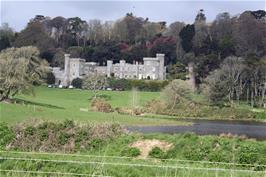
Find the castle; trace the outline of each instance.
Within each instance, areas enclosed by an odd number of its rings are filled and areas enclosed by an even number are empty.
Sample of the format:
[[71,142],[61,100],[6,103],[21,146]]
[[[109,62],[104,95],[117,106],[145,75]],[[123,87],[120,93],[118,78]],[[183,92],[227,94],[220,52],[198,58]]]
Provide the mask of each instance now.
[[143,79],[160,80],[164,80],[166,76],[166,68],[164,65],[164,54],[156,54],[156,57],[152,58],[153,57],[143,57],[143,65],[137,62],[133,64],[127,63],[123,60],[121,60],[117,63],[114,64],[112,60],[107,60],[107,66],[100,66],[95,62],[85,62],[85,59],[77,58],[70,58],[70,54],[65,54],[65,58],[64,71],[59,67],[52,67],[52,71],[55,77],[55,84],[58,85],[68,86],[71,85],[72,80],[76,78],[81,78],[87,75],[92,74],[99,74],[104,75],[108,77],[114,77],[122,79],[122,78],[129,79]]

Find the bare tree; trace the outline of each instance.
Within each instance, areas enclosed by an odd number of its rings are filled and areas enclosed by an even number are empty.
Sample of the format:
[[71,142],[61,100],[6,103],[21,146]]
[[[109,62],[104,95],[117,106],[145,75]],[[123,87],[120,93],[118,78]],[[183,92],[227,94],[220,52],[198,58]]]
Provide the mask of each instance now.
[[245,66],[243,63],[243,59],[239,57],[238,57],[230,56],[232,57],[227,57],[221,65],[220,68],[211,73],[206,79],[207,84],[210,88],[210,91],[209,96],[211,100],[216,101],[221,100],[225,97],[227,98],[229,102],[233,102],[234,98],[235,99],[239,101],[240,97],[243,93],[245,84],[244,79],[245,81],[244,76]]
[[195,28],[195,35],[193,39],[193,46],[194,52],[197,56],[198,54],[200,49],[203,45],[208,35],[208,28],[206,24],[206,18],[203,10],[199,10],[201,11],[197,14],[194,24]]
[[99,92],[99,90],[103,89],[105,88],[107,84],[107,80],[105,76],[100,74],[96,74],[98,73],[94,74],[91,74],[87,76],[83,79],[83,86],[81,86],[85,89],[88,89],[93,91],[94,97],[95,98],[97,98],[97,96]]
[[250,13],[252,12],[247,11],[240,15],[240,17],[234,19],[233,32],[233,37],[236,45],[236,49],[237,55],[245,56],[246,55],[252,53],[259,55],[261,54],[261,51],[265,50],[265,44],[264,44],[266,37],[266,23],[261,19],[257,19]]
[[170,84],[166,86],[164,90],[163,90],[161,95],[163,99],[171,109],[173,109],[179,104],[181,104],[189,100],[189,97],[192,92],[190,85],[186,82],[188,81],[178,80],[173,80]]

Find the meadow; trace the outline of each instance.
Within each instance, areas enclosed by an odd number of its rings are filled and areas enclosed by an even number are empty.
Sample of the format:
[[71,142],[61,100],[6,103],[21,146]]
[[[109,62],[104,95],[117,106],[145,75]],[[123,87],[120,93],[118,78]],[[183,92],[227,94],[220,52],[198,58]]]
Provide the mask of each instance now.
[[[59,89],[43,87],[35,87],[35,95],[19,95],[15,97],[17,104],[1,103],[1,121],[8,124],[1,123],[0,134],[0,172],[1,176],[106,176],[129,177],[140,176],[146,177],[155,176],[173,176],[186,177],[190,176],[209,177],[215,176],[220,177],[230,176],[247,177],[257,176],[261,177],[265,176],[266,160],[263,155],[266,151],[265,141],[260,142],[255,140],[243,139],[241,137],[201,136],[189,133],[172,135],[158,134],[118,133],[111,133],[118,130],[115,125],[187,125],[185,122],[173,120],[173,116],[154,115],[138,116],[124,115],[126,114],[94,112],[89,109],[93,93],[87,90],[69,89]],[[147,101],[161,97],[159,92],[140,92],[134,90],[130,91],[101,91],[99,95],[114,107],[122,107],[143,106]],[[145,157],[139,157],[139,150],[131,147],[132,143],[146,140],[168,142],[171,146],[170,150],[165,151],[157,150]],[[71,119],[78,125],[86,127],[80,128],[72,125]],[[96,126],[93,130],[89,125]],[[40,119],[42,125],[37,125]]]
[[[167,119],[157,118],[147,118],[143,117],[120,114],[116,112],[110,113],[94,112],[90,110],[90,104],[93,93],[87,90],[72,89],[64,89],[41,87],[35,87],[35,95],[19,95],[15,97],[18,103],[16,104],[0,103],[1,108],[1,122],[5,122],[11,124],[36,119],[59,121],[66,120],[66,119],[73,120],[80,122],[95,123],[104,122],[117,123],[125,125],[146,125],[179,124],[182,122]],[[126,91],[101,91],[99,95],[107,100],[107,102],[111,104],[113,108],[119,107],[142,106],[149,100],[159,98],[160,94],[159,92],[148,92]]]

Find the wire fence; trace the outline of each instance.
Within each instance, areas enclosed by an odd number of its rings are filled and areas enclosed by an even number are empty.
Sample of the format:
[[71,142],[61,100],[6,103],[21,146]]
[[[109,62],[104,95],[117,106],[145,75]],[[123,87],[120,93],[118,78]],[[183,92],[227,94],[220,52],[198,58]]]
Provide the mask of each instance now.
[[[249,174],[253,176],[261,176],[266,177],[266,171],[255,171],[248,168],[253,167],[262,167],[263,170],[266,165],[246,164],[229,163],[221,162],[199,161],[186,160],[170,159],[159,159],[174,162],[181,162],[197,164],[201,164],[201,166],[185,164],[181,164],[149,163],[144,163],[147,162],[156,160],[158,163],[158,159],[150,158],[144,159],[145,161],[141,163],[137,163],[136,161],[129,161],[129,159],[134,160],[141,160],[129,157],[96,155],[78,154],[51,153],[41,152],[30,152],[8,151],[0,151],[1,154],[0,159],[1,162],[6,161],[26,162],[39,163],[43,163],[45,164],[49,162],[51,163],[60,164],[88,165],[93,166],[98,165],[98,166],[103,175],[104,174],[103,169],[107,166],[114,166],[119,168],[126,167],[129,169],[140,168],[150,168],[159,170],[161,175],[163,169],[167,174],[167,170],[178,170],[176,169],[187,171],[198,171],[211,172],[218,177],[218,173],[225,172],[233,176],[235,176],[231,174],[239,173],[244,174]],[[37,171],[21,169],[4,169],[3,170],[1,166],[0,172],[4,173],[35,174],[44,175],[71,176],[83,176],[108,177],[109,174],[107,172],[107,176],[101,175],[81,173],[64,172],[50,171]],[[71,160],[61,159],[57,156],[68,157],[84,157],[87,159],[79,160]],[[34,158],[35,154],[37,156],[45,155],[45,157]],[[241,165],[245,169],[237,169],[236,167]],[[231,168],[224,168],[219,165],[226,165]],[[17,156],[24,156],[31,155],[31,157],[19,157]],[[49,158],[56,158],[58,159],[46,159]],[[9,155],[13,153],[13,157]],[[122,161],[123,158],[126,161]],[[208,166],[210,164],[213,166]],[[176,174],[173,176],[177,176]],[[89,159],[94,158],[96,159]]]
[[[43,155],[60,156],[64,156],[79,157],[98,158],[102,158],[121,159],[135,159],[131,157],[115,156],[97,155],[79,154],[74,154],[56,153],[38,152],[30,152],[12,151],[0,151],[0,153],[20,154]],[[260,164],[249,164],[241,163],[224,162],[206,161],[196,161],[190,160],[172,159],[167,159],[149,158],[148,157],[144,159],[147,160],[159,160],[163,161],[180,162],[184,162],[202,164],[210,164],[221,165],[240,166],[248,166],[255,167],[253,166],[262,167],[266,167],[266,165]]]
[[46,171],[34,171],[18,170],[4,170],[0,169],[0,172],[13,173],[17,173],[32,174],[42,174],[57,175],[75,176],[82,176],[97,177],[113,177],[111,176],[95,175],[93,174],[77,173],[60,172]]
[[185,169],[194,170],[215,171],[230,171],[239,172],[258,173],[266,173],[263,171],[255,171],[249,170],[233,169],[215,168],[202,168],[196,167],[196,168],[188,166],[184,166],[168,165],[155,165],[147,164],[131,163],[127,163],[111,162],[107,162],[89,161],[82,161],[64,160],[59,160],[45,159],[27,158],[6,157],[0,157],[1,160],[10,160],[33,161],[46,162],[65,163],[87,164],[93,164],[108,165],[121,166],[138,167],[142,167],[161,168]]

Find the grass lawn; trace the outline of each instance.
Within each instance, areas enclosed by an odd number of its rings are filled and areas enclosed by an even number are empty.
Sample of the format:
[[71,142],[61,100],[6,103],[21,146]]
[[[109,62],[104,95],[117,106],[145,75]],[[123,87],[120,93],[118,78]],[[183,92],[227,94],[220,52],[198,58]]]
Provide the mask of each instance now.
[[[35,87],[35,96],[23,95],[16,96],[16,98],[25,102],[25,104],[14,104],[0,103],[1,109],[1,122],[14,123],[35,119],[50,120],[54,120],[59,121],[67,119],[74,120],[80,122],[113,122],[125,125],[155,125],[184,124],[181,122],[159,118],[148,118],[126,115],[122,115],[115,112],[113,113],[106,113],[87,111],[80,111],[80,109],[88,109],[90,105],[90,99],[93,95],[92,92],[86,90],[70,89],[60,89],[41,87]],[[144,105],[149,100],[160,97],[159,92],[142,92],[120,91],[101,91],[101,95],[111,104],[113,108],[118,107],[128,106],[132,105],[132,98],[134,94],[134,105]]]

